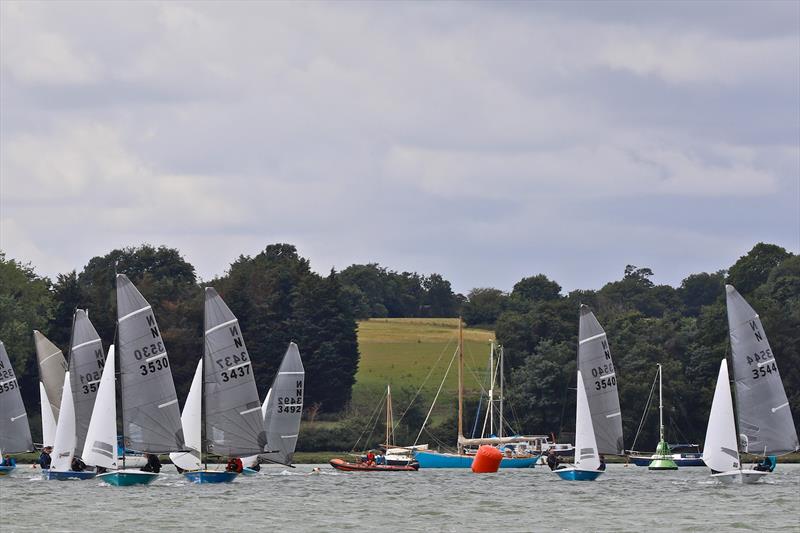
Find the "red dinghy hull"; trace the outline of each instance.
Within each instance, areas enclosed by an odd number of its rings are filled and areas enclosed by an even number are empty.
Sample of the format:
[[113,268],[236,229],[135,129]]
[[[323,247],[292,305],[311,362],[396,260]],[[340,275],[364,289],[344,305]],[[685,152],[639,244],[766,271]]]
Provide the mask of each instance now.
[[329,462],[332,467],[338,470],[347,471],[381,472],[402,472],[417,471],[419,467],[418,463],[414,462],[407,465],[368,465],[365,463],[350,463],[336,457]]

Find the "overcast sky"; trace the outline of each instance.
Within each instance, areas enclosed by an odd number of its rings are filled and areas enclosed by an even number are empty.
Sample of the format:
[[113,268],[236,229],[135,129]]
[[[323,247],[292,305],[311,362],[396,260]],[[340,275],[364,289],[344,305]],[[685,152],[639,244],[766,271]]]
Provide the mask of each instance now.
[[290,242],[321,272],[374,261],[393,269],[442,273],[461,292],[484,285],[509,290],[521,277],[542,272],[568,289],[595,288],[621,277],[626,263],[653,268],[657,282],[676,285],[689,274],[726,268],[759,241],[776,243],[797,254],[800,244],[800,4],[796,2],[563,2],[467,3],[433,2],[220,3],[2,2],[0,11],[0,247],[11,258],[32,262],[42,275],[81,269],[91,257],[145,242],[179,248],[205,280],[223,273],[238,254],[255,255],[269,243]]

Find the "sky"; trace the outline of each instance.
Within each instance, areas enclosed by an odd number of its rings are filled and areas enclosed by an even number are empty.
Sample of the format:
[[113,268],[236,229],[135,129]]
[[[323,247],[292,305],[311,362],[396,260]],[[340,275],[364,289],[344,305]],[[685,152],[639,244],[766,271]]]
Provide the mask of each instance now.
[[477,286],[510,290],[521,277],[543,273],[567,289],[595,289],[620,278],[627,263],[652,268],[655,282],[677,285],[689,274],[727,268],[760,240],[800,252],[800,3],[796,2],[224,2],[4,2],[0,3],[0,247],[9,258],[32,263],[42,276],[82,269],[91,257],[122,247],[148,243],[178,248],[204,280],[223,274],[238,255],[255,255],[271,243],[292,242],[318,273],[374,261],[393,270],[443,274],[463,294]]

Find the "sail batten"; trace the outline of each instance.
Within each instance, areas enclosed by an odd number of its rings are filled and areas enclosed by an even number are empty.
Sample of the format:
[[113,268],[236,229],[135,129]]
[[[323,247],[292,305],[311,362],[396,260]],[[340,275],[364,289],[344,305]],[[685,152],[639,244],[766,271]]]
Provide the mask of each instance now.
[[782,455],[800,449],[798,437],[776,361],[758,314],[736,290],[732,285],[726,285],[726,299],[736,396],[736,411],[738,416],[740,445],[743,450],[751,453],[765,455]]
[[26,410],[21,395],[18,381],[3,342],[0,340],[0,381],[4,382],[0,390],[0,450],[4,453],[17,453],[30,451],[34,449]]
[[267,443],[265,427],[251,363],[236,317],[213,288],[207,287],[205,291],[205,336],[203,364],[203,415],[205,427],[205,447],[209,452],[223,456],[246,456],[263,452]]
[[624,449],[621,413],[618,393],[616,373],[605,331],[587,306],[581,304],[579,328],[578,368],[582,375],[599,453],[622,455]]
[[[163,453],[183,450],[185,445],[176,394],[168,357],[161,333],[150,305],[125,275],[118,273],[116,286],[119,345],[119,365],[121,377],[123,430],[126,448],[142,452]],[[156,359],[147,359],[158,354]]]

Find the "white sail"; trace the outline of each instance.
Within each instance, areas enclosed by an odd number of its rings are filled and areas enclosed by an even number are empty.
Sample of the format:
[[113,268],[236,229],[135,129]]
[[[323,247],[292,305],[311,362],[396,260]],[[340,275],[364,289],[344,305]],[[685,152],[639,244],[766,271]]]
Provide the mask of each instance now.
[[269,388],[268,392],[262,405],[262,417],[264,418],[265,422],[265,426],[267,425],[266,422],[267,422],[268,412],[269,403],[273,388]]
[[115,358],[114,345],[110,345],[108,352],[96,396],[81,456],[85,464],[114,469],[117,469],[117,452],[115,386]]
[[735,426],[733,406],[730,388],[728,369],[724,358],[721,364],[712,404],[707,430],[703,454],[703,460],[709,468],[716,472],[726,472],[740,467],[738,448]]
[[65,378],[63,387],[59,418],[57,426],[51,465],[51,469],[57,471],[69,471],[74,454],[77,437],[76,436],[76,427],[74,406],[69,374],[69,370],[65,374]]
[[186,447],[191,451],[185,452],[170,452],[170,460],[177,466],[185,470],[195,470],[200,469],[201,431],[201,406],[203,363],[202,358],[198,363],[181,416],[181,420]]
[[40,391],[41,417],[43,445],[44,447],[53,446],[55,441],[56,427],[57,423],[50,403],[47,394],[44,384],[40,381],[39,385]]
[[577,387],[576,425],[575,448],[575,468],[583,470],[599,470],[600,464],[594,428],[587,396],[581,371],[578,370]]

